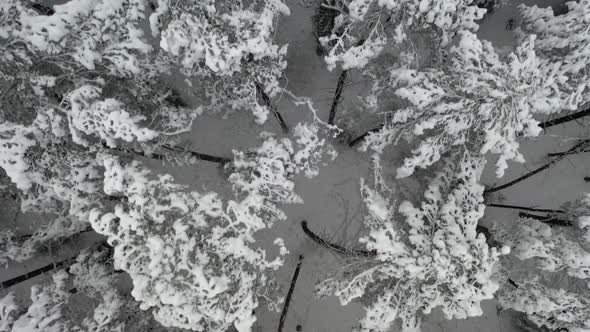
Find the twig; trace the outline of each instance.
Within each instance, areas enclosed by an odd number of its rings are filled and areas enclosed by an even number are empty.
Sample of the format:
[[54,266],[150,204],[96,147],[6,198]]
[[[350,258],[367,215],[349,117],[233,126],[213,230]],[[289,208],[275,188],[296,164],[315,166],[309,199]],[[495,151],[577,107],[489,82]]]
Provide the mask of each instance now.
[[300,254],[298,262],[291,281],[290,287],[288,291],[279,321],[278,332],[282,332],[284,324],[291,300],[301,267],[304,256]]

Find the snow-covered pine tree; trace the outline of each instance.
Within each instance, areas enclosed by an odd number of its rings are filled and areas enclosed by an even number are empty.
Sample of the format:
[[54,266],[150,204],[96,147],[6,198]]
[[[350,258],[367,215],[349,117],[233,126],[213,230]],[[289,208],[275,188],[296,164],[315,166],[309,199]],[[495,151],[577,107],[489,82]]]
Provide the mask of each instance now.
[[432,32],[433,43],[443,47],[448,44],[457,32],[467,30],[475,31],[479,27],[475,21],[482,18],[486,10],[476,6],[473,0],[454,0],[450,1],[436,0],[427,1],[405,0],[401,1],[395,0],[380,1],[370,0],[346,0],[342,1],[323,1],[321,6],[339,11],[340,15],[335,18],[331,34],[320,38],[320,42],[329,50],[325,58],[328,68],[332,69],[339,64],[345,69],[362,68],[383,50],[394,45],[397,47],[408,40],[408,35],[414,32],[423,31]]
[[114,274],[110,248],[87,249],[79,254],[74,263],[67,268],[54,273],[51,278],[51,283],[33,286],[31,290],[31,304],[27,307],[22,307],[16,303],[13,293],[9,293],[0,300],[0,327],[1,331],[14,332],[37,331],[41,332],[82,331],[139,331],[153,324],[149,312],[139,310],[139,306],[131,297],[123,295],[118,289],[118,283],[121,275]]
[[546,61],[546,65],[550,67],[552,74],[548,77],[558,88],[553,95],[560,98],[559,110],[575,110],[590,101],[590,93],[588,71],[590,60],[587,50],[590,45],[590,33],[587,28],[587,18],[590,13],[590,1],[582,0],[580,1],[569,1],[565,4],[569,10],[556,16],[551,7],[541,8],[534,6],[530,7],[523,4],[519,7],[522,18],[521,28],[525,35],[535,35],[535,52]]
[[[590,276],[590,257],[588,232],[590,225],[588,221],[590,214],[590,201],[587,193],[577,200],[564,204],[561,209],[563,216],[574,223],[569,226],[555,226],[533,218],[520,218],[514,233],[499,232],[499,239],[512,248],[511,256],[522,262],[528,261],[535,264],[527,273],[510,275],[512,282],[505,284],[497,294],[499,304],[503,307],[524,313],[527,319],[538,326],[553,330],[584,331],[590,328],[590,302],[587,298],[590,294],[589,282]],[[565,286],[564,279],[569,284]],[[557,284],[558,279],[563,282]],[[567,289],[561,288],[568,285]]]
[[215,192],[198,193],[174,182],[170,175],[155,175],[136,161],[126,163],[114,156],[101,155],[105,168],[104,193],[127,198],[116,205],[114,212],[105,212],[98,208],[91,212],[91,224],[96,231],[107,236],[108,242],[113,245],[115,266],[127,272],[134,282],[133,295],[144,309],[153,308],[156,320],[164,325],[200,331],[225,331],[233,325],[238,331],[249,331],[256,318],[253,313],[259,303],[259,297],[273,291],[272,271],[282,266],[283,256],[288,253],[281,238],[274,240],[280,254],[271,261],[264,250],[255,246],[255,233],[287,217],[277,204],[302,203],[301,199],[294,191],[293,176],[297,174],[314,175],[317,165],[323,161],[317,158],[334,150],[322,139],[318,139],[318,126],[301,124],[295,127],[296,145],[286,138],[279,140],[269,134],[264,134],[262,146],[249,152],[234,151],[235,160],[226,166],[230,172],[229,181],[234,189],[235,199],[224,202]]
[[541,129],[534,117],[535,113],[545,115],[558,112],[561,99],[560,92],[553,79],[555,74],[534,52],[535,38],[531,36],[518,45],[514,52],[503,57],[498,54],[490,42],[479,40],[474,33],[462,31],[458,44],[451,47],[446,65],[439,68],[416,70],[401,66],[390,69],[384,86],[410,105],[392,112],[390,119],[381,130],[370,134],[365,139],[367,146],[379,153],[388,145],[405,136],[414,146],[411,157],[407,157],[397,172],[398,177],[406,177],[412,174],[416,167],[425,168],[435,163],[446,153],[458,147],[467,146],[469,150],[483,154],[490,152],[498,155],[495,174],[502,177],[508,161],[525,162],[519,150],[519,138],[538,135]]
[[211,107],[217,109],[226,106],[236,109],[246,109],[252,111],[257,122],[264,124],[271,108],[263,102],[263,98],[276,96],[280,91],[279,81],[286,66],[286,46],[279,46],[274,43],[275,22],[280,15],[289,15],[289,10],[282,0],[226,1],[201,1],[197,2],[178,0],[158,0],[155,5],[155,10],[149,17],[153,36],[159,36],[161,48],[170,55],[175,62],[179,64],[183,73],[188,77],[199,77],[199,88],[204,88],[206,93],[211,100]]
[[364,259],[319,284],[316,289],[319,295],[337,295],[343,305],[358,297],[367,304],[365,317],[360,322],[359,331],[387,331],[396,320],[401,321],[403,331],[412,331],[420,326],[421,315],[430,313],[433,308],[440,307],[447,318],[464,318],[481,315],[480,301],[492,298],[499,285],[492,278],[493,269],[501,253],[495,248],[489,248],[483,235],[476,233],[476,225],[484,213],[483,188],[478,181],[485,162],[482,157],[464,151],[452,154],[429,184],[421,204],[418,208],[408,201],[397,204],[392,190],[386,187],[378,171],[374,189],[361,182],[361,191],[367,211],[365,223],[369,229],[369,235],[361,239],[368,249],[376,252],[376,257],[369,259]]

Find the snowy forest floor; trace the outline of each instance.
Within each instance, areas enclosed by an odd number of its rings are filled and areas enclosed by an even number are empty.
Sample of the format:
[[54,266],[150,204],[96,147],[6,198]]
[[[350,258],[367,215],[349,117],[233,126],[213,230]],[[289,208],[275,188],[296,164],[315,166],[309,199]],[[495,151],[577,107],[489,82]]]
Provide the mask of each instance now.
[[[305,256],[285,324],[285,331],[295,331],[298,324],[306,332],[349,332],[362,315],[362,305],[357,303],[342,307],[336,298],[315,299],[313,293],[314,285],[328,273],[336,270],[346,263],[345,258],[317,245],[302,232],[300,221],[307,220],[310,228],[334,242],[351,247],[359,247],[358,239],[362,231],[363,208],[360,201],[359,182],[361,177],[368,178],[371,174],[369,155],[350,148],[341,142],[331,141],[340,155],[321,170],[319,175],[312,179],[301,177],[295,179],[297,192],[305,203],[283,207],[289,219],[258,235],[259,244],[264,248],[269,247],[275,237],[283,237],[291,253],[276,277],[285,296],[300,254]],[[319,116],[326,120],[340,70],[328,71],[322,58],[316,55],[311,19],[315,8],[301,5],[299,1],[290,0],[291,16],[282,18],[277,27],[278,44],[289,43],[286,88],[295,95],[310,97],[319,111]],[[568,157],[550,169],[492,198],[495,203],[552,208],[558,208],[563,202],[576,198],[580,192],[590,191],[590,183],[584,182],[583,178],[590,175],[589,153]],[[249,112],[230,114],[205,114],[196,119],[191,135],[187,139],[196,151],[230,157],[233,149],[245,149],[257,146],[260,131],[281,132],[278,123],[271,117],[263,126],[255,124]],[[574,144],[577,137],[589,137],[586,127],[579,122],[572,122],[565,126],[556,126],[534,139],[522,142],[522,148],[527,164],[511,164],[503,179],[495,179],[492,167],[488,167],[483,179],[484,184],[504,183],[547,162],[547,152],[565,151]],[[491,301],[484,303],[484,315],[478,318],[448,321],[438,311],[426,317],[423,324],[423,332],[454,331],[517,331],[509,315],[498,314],[495,304]],[[198,190],[213,190],[229,197],[231,190],[216,164],[204,162],[191,167],[173,167],[147,158],[143,161],[155,169],[172,174],[177,182],[189,185]],[[480,38],[490,40],[499,48],[510,47],[514,39],[513,32],[505,29],[508,19],[514,19],[518,27],[517,3],[560,6],[561,0],[525,1],[506,1],[482,21],[479,33]],[[354,73],[345,86],[341,106],[336,117],[336,122],[349,130],[354,137],[382,120],[378,114],[361,115],[356,113],[357,97],[369,85]],[[0,279],[5,280],[53,261],[73,256],[79,249],[100,240],[96,234],[88,233],[54,251],[21,264],[11,264],[0,270]],[[14,206],[7,201],[0,203],[1,227],[16,229],[22,234],[29,234],[50,216],[17,213]],[[308,108],[296,106],[290,96],[284,95],[275,102],[288,124],[292,126],[302,121],[312,121]],[[268,310],[262,305],[256,312],[258,319],[254,331],[275,331],[278,325],[280,313]],[[483,224],[490,225],[494,222],[515,223],[518,211],[487,207]],[[404,150],[386,154],[384,168],[394,170],[403,158]],[[46,275],[18,285],[17,296],[23,300],[27,297],[31,285],[40,282]],[[408,179],[400,186],[418,196],[423,191],[415,185],[416,179]],[[182,89],[183,82],[175,82]],[[0,290],[1,297],[8,290]]]

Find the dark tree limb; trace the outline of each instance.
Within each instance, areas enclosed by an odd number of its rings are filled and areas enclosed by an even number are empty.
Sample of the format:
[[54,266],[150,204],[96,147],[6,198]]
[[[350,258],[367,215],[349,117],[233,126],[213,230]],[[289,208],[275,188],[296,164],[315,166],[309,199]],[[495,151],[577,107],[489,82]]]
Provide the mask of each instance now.
[[[555,119],[543,122],[538,125],[540,128],[545,129],[549,128],[553,126],[561,124],[581,118],[590,115],[590,108],[573,114],[568,115]],[[384,125],[379,125],[379,126],[369,130],[353,140],[349,144],[350,148],[359,143],[371,133],[376,132],[382,129]],[[566,152],[560,152],[562,153],[549,154],[549,156],[557,156]],[[586,152],[590,150],[584,151],[577,151],[580,152]]]
[[569,227],[573,225],[572,221],[560,219],[555,216],[550,214],[545,216],[526,213],[524,212],[520,212],[519,215],[520,218],[527,218],[534,219],[552,226]]
[[302,228],[305,234],[318,244],[331,250],[347,256],[366,257],[375,257],[377,254],[376,250],[370,250],[372,251],[365,250],[361,250],[349,249],[334,243],[332,243],[322,238],[311,231],[307,226],[307,223],[304,219],[301,223]]
[[291,281],[290,287],[287,294],[283,308],[281,312],[280,320],[279,321],[278,332],[282,332],[284,324],[291,300],[294,290],[300,271],[302,263],[304,256],[300,254],[298,262]]
[[[180,147],[173,146],[166,144],[160,146],[167,150],[178,153],[184,153],[189,154],[194,157],[200,160],[216,163],[225,164],[231,161],[230,159],[197,152]],[[154,153],[148,154],[142,151],[126,148],[120,146],[116,147],[110,147],[104,142],[102,142],[102,146],[106,149],[113,150],[133,155],[159,160],[165,160],[167,156],[160,154]]]
[[562,210],[548,209],[543,209],[535,208],[520,206],[510,205],[498,204],[492,203],[494,204],[486,204],[486,206],[491,207],[522,210],[527,211],[539,212],[556,213],[563,213],[566,212]]
[[216,163],[225,164],[231,162],[231,159],[223,157],[220,157],[202,153],[197,152],[179,147],[172,146],[165,144],[161,147],[163,148],[172,151],[180,153],[187,153],[196,158],[200,160]]
[[382,124],[377,127],[371,129],[354,139],[349,142],[349,147],[353,147],[362,141],[369,135],[372,133],[374,133],[379,131],[385,126]]
[[545,129],[549,128],[553,126],[561,124],[581,118],[590,115],[590,108],[571,114],[558,118],[540,123],[539,126],[540,128]]
[[76,257],[71,257],[56,263],[52,263],[42,267],[10,279],[2,282],[0,285],[0,289],[8,288],[23,282],[47,272],[54,270],[60,269],[65,267],[69,267],[71,265],[76,261]]
[[567,151],[548,153],[547,156],[550,157],[556,157],[564,155],[570,155],[580,153],[590,152],[590,149],[581,149],[583,150],[575,151]]
[[[488,194],[502,190],[512,186],[533,176],[547,169],[565,158],[568,154],[564,154],[554,159],[542,166],[524,175],[523,175],[516,179],[502,185],[501,185],[484,190],[484,195],[488,195]],[[578,151],[587,147],[590,142],[590,139],[585,139],[568,150],[568,152]]]
[[336,90],[334,94],[334,95],[329,115],[328,124],[333,125],[338,105],[338,104],[341,100],[341,97],[345,81],[347,76],[348,70],[343,70],[340,75],[338,79]]
[[55,10],[54,9],[50,7],[39,3],[36,3],[31,6],[39,15],[48,16],[52,16],[55,12]]
[[513,280],[509,278],[507,280],[510,284],[516,288],[519,288],[518,284]]
[[269,96],[267,95],[262,86],[258,81],[253,81],[255,82],[255,86],[258,93],[261,97],[263,102],[273,113],[273,114],[279,123],[282,129],[285,133],[289,133],[289,128],[281,115],[276,108],[272,103]]
[[[17,236],[13,238],[13,242],[14,241],[18,243],[21,243],[29,239],[35,235],[36,234],[24,234],[26,235]],[[88,227],[76,233],[70,235],[65,239],[70,239],[85,233],[93,231],[93,227],[89,226]]]

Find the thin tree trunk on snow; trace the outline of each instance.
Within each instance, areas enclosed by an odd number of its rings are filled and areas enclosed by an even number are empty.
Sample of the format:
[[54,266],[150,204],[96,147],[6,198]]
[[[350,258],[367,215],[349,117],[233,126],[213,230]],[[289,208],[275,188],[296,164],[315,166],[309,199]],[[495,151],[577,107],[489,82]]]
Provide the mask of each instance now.
[[[65,238],[65,240],[67,240],[85,233],[93,231],[93,227],[89,226],[88,227],[76,233],[72,234]],[[18,243],[21,243],[27,240],[32,237],[33,237],[34,234],[26,234],[25,235],[17,236],[12,240]]]
[[282,332],[284,324],[291,300],[296,283],[298,278],[302,263],[304,256],[300,254],[298,262],[291,281],[290,287],[288,291],[279,321],[278,332]]
[[282,116],[276,108],[272,103],[269,96],[267,95],[262,86],[258,81],[255,81],[255,86],[257,91],[261,96],[262,99],[264,103],[273,113],[273,114],[278,121],[282,129],[285,133],[289,133],[289,128],[284,120]]
[[539,212],[556,213],[562,213],[566,212],[562,210],[546,209],[532,208],[528,207],[511,205],[499,204],[491,203],[493,204],[486,204],[486,206],[491,207],[522,210],[527,211]]
[[338,253],[348,256],[365,257],[373,257],[377,255],[377,252],[374,250],[369,251],[367,250],[361,250],[349,249],[334,243],[327,241],[311,231],[307,226],[307,223],[304,219],[301,223],[302,228],[305,234],[312,239],[312,240],[320,245]]
[[338,81],[335,93],[333,99],[330,111],[329,116],[328,124],[333,125],[338,105],[341,99],[341,96],[346,78],[347,76],[348,70],[343,70],[340,75],[338,79]]
[[[556,158],[542,166],[520,177],[505,184],[501,185],[491,188],[485,190],[483,195],[488,195],[488,194],[502,190],[512,186],[533,176],[547,169],[558,162],[565,158],[567,155],[567,153]],[[589,143],[590,143],[590,139],[585,139],[568,150],[568,152],[578,151],[578,150],[586,148]]]
[[196,152],[191,150],[187,150],[183,148],[171,146],[167,144],[162,145],[162,147],[168,150],[181,153],[187,153],[196,158],[200,160],[216,163],[225,164],[232,161],[231,160],[231,159],[223,157],[220,157],[202,153]]
[[590,108],[571,114],[558,118],[540,123],[539,126],[540,128],[545,129],[549,128],[553,126],[561,124],[581,118],[590,115]]
[[582,149],[584,150],[574,151],[568,151],[558,152],[548,153],[547,156],[550,157],[556,157],[564,155],[570,155],[580,153],[590,152],[590,149]]
[[76,257],[72,257],[61,261],[57,263],[52,263],[42,267],[10,279],[5,281],[0,284],[0,289],[8,288],[40,275],[46,272],[63,268],[64,267],[68,267],[76,261]]
[[[28,280],[50,271],[56,270],[64,268],[68,268],[75,263],[78,256],[78,253],[74,256],[55,263],[51,263],[49,264],[34,270],[7,280],[0,283],[0,289],[3,289],[14,286]],[[113,249],[105,241],[94,244],[93,248],[99,248],[102,246],[107,248],[112,251]],[[119,273],[121,272],[115,269],[115,273]]]
[[531,214],[523,212],[520,212],[519,215],[520,218],[529,218],[534,219],[552,226],[568,227],[573,225],[572,221],[560,219],[556,217],[553,215],[546,215],[546,216]]
[[[573,114],[568,115],[555,119],[543,122],[538,125],[540,128],[545,129],[549,128],[553,126],[561,124],[581,118],[590,115],[590,108]],[[376,132],[382,129],[384,125],[379,125],[379,126],[369,130],[350,142],[349,145],[351,147],[361,142],[367,136],[371,133]],[[554,156],[557,154],[549,154],[549,156]],[[578,151],[581,152],[588,152],[586,151]]]
[[383,124],[376,127],[366,132],[349,142],[349,147],[353,147],[365,139],[369,134],[380,131],[384,126]]
[[[184,153],[189,154],[199,160],[223,164],[227,163],[231,161],[229,158],[220,157],[185,149],[180,147],[177,147],[165,144],[161,147],[167,150],[178,153]],[[103,142],[103,147],[107,149],[112,150],[118,151],[129,154],[159,160],[165,160],[166,156],[159,154],[154,153],[150,154],[146,154],[145,152],[126,148],[122,147],[110,147]]]

